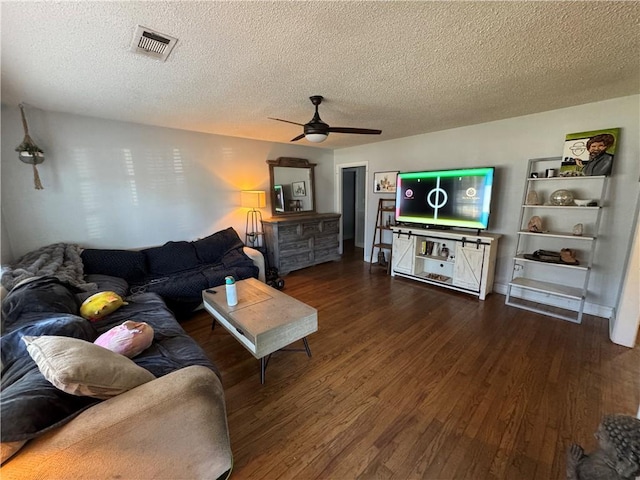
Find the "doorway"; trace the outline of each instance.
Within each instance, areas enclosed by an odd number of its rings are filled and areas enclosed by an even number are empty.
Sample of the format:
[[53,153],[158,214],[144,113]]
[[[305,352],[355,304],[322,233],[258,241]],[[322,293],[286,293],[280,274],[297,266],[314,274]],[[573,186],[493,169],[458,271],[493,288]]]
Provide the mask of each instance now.
[[367,164],[349,164],[337,166],[338,187],[338,203],[340,207],[342,219],[341,252],[346,254],[345,250],[362,249],[362,255],[364,259],[365,228],[366,218],[366,188]]

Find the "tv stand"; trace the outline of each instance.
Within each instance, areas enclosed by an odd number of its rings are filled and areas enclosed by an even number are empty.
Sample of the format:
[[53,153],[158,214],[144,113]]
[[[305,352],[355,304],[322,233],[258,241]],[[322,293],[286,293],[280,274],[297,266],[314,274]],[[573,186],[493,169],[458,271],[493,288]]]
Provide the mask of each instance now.
[[407,226],[393,226],[393,253],[391,275],[398,276],[467,293],[477,296],[483,301],[487,294],[492,292],[498,241],[501,235],[486,233],[469,234],[459,231]]

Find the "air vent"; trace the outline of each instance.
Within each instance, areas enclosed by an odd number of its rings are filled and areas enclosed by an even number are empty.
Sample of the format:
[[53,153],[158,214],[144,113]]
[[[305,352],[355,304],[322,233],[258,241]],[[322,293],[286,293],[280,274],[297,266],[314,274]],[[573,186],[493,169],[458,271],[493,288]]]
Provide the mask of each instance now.
[[130,50],[134,52],[148,56],[160,60],[165,61],[177,42],[176,38],[170,36],[139,25],[138,24],[134,35]]

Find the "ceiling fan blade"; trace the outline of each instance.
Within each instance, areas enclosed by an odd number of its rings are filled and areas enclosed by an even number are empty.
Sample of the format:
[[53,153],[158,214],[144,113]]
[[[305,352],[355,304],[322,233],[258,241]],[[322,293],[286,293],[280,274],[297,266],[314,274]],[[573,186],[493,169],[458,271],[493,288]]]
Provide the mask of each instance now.
[[301,134],[291,140],[291,142],[297,141],[305,137],[305,135],[303,134]]
[[366,134],[377,135],[381,134],[381,130],[371,129],[358,128],[344,127],[329,127],[328,131],[338,133],[361,134]]
[[305,125],[300,123],[299,123],[282,119],[270,117],[267,118],[269,119],[279,121],[296,125],[303,126]]

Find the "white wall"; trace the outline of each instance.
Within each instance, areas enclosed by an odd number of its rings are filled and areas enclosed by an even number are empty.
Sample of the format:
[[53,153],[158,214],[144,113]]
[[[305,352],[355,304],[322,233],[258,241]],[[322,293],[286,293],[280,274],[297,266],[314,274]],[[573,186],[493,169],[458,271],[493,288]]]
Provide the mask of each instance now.
[[[317,211],[323,212],[333,211],[333,151],[299,145],[274,143],[147,126],[28,108],[26,112],[30,134],[45,153],[46,161],[38,167],[44,190],[34,190],[31,166],[21,163],[14,149],[24,138],[19,109],[2,106],[1,202],[2,214],[2,261],[6,262],[36,248],[55,242],[75,242],[87,247],[130,248],[158,245],[170,240],[192,240],[232,225],[244,240],[246,210],[240,207],[240,190],[269,189],[269,171],[266,160],[282,156],[304,158],[316,163]],[[268,217],[271,211],[269,204],[262,215]]]
[[[610,337],[615,343],[629,347],[635,346],[640,324],[640,223],[637,223],[634,237],[632,241],[632,247],[629,257],[627,268],[621,290],[620,300],[617,307],[615,318],[612,319],[610,326]],[[638,211],[636,211],[635,218],[638,219]]]
[[13,257],[13,253],[6,228],[5,227],[4,214],[0,212],[0,263],[3,264],[9,263]]
[[[599,238],[595,254],[595,266],[591,277],[586,312],[609,316],[616,306],[633,226],[631,219],[637,199],[640,150],[640,96],[636,95],[569,108],[394,140],[335,151],[335,164],[339,165],[365,161],[369,162],[369,178],[366,184],[372,184],[371,172],[393,170],[405,171],[476,166],[497,166],[496,180],[489,231],[501,234],[495,278],[497,291],[504,293],[511,274],[512,263],[528,158],[561,156],[565,134],[614,127],[622,128],[611,179],[608,207],[603,213]],[[377,205],[371,199],[368,205],[365,250],[369,254]]]

